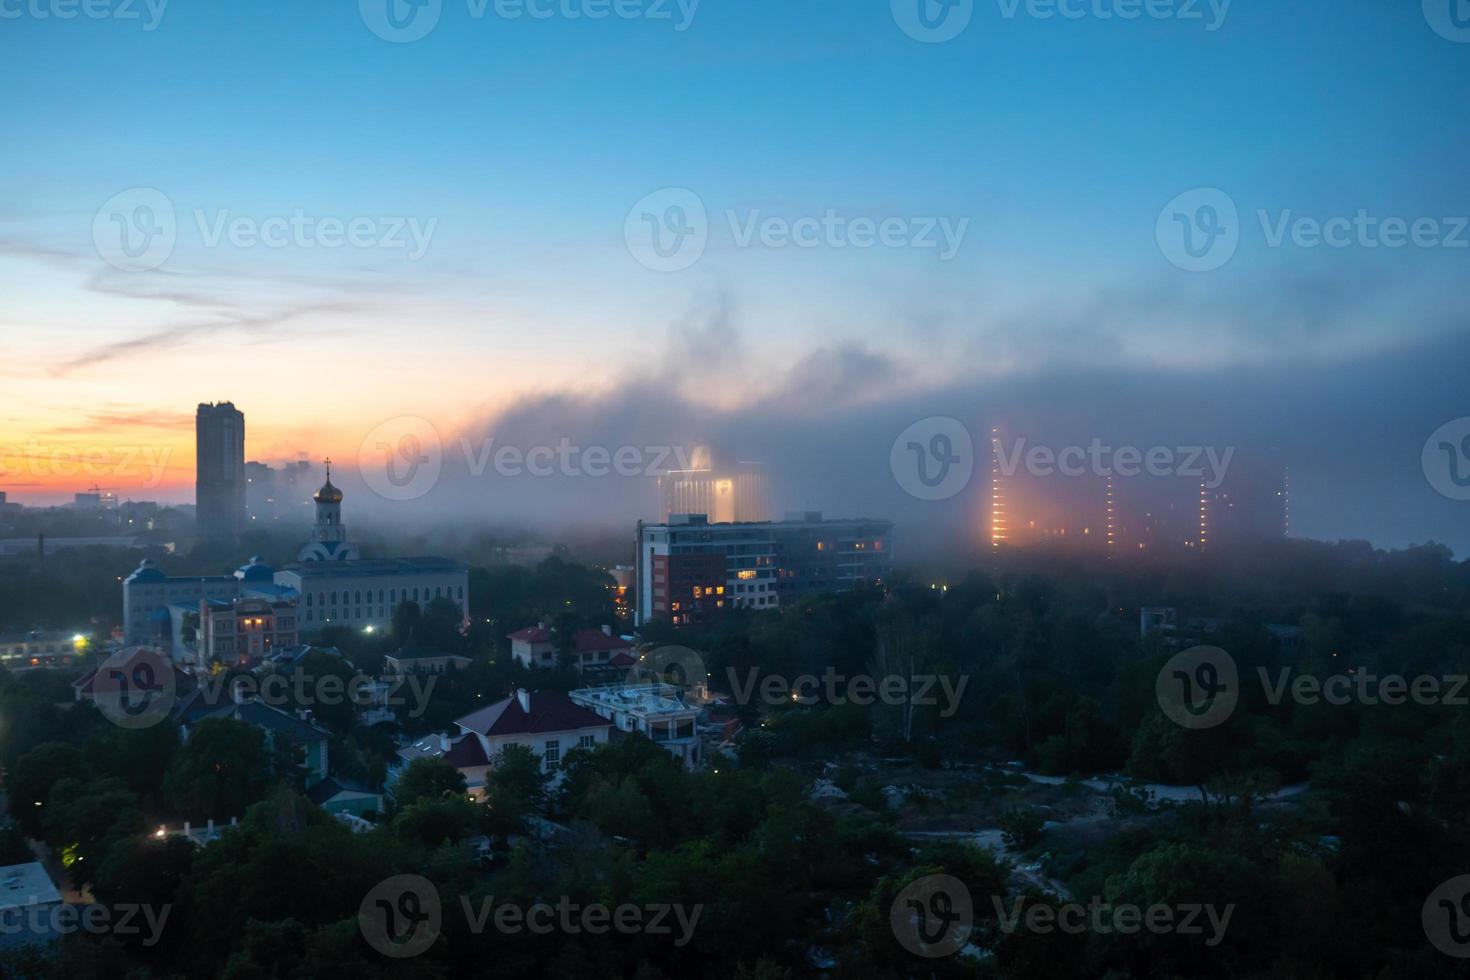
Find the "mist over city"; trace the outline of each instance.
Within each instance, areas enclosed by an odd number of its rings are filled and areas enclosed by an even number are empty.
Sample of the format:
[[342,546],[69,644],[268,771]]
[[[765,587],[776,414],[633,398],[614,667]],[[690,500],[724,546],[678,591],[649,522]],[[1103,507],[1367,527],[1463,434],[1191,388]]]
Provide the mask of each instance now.
[[502,976],[580,980],[1434,979],[1470,975],[1470,185],[1470,1],[1178,0],[353,0],[305,4],[179,0],[0,0],[0,127],[0,977],[273,980]]

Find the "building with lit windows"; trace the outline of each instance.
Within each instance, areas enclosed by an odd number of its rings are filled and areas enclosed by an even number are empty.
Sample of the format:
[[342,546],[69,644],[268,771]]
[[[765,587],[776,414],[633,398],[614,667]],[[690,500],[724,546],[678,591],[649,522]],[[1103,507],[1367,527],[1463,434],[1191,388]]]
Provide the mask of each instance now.
[[668,519],[677,513],[704,513],[715,523],[768,521],[768,481],[764,466],[758,462],[740,461],[716,467],[709,447],[696,447],[692,456],[690,468],[661,473],[658,478],[660,519]]
[[297,603],[296,633],[305,637],[333,624],[373,631],[390,627],[394,608],[407,601],[424,609],[437,598],[454,602],[464,618],[467,608],[468,569],[464,564],[437,557],[361,559],[347,538],[341,518],[342,492],[328,480],[315,496],[319,518],[312,538],[300,551],[304,558],[279,569],[269,568],[258,555],[229,576],[169,576],[147,559],[123,582],[125,643],[150,644],[169,650],[175,659],[185,658],[193,639],[185,625],[185,614],[199,612],[201,602],[230,603],[244,598]]
[[87,651],[87,636],[81,632],[74,630],[45,630],[0,634],[0,667],[13,671],[44,667],[70,667],[77,663]]
[[785,521],[752,523],[711,523],[705,514],[674,514],[666,524],[638,524],[636,557],[637,625],[660,618],[681,626],[699,623],[732,608],[772,609],[809,593],[846,591],[865,583],[881,582],[891,567],[892,522],[872,519],[824,520],[820,511],[788,514]]
[[299,604],[296,598],[272,599],[256,597],[246,597],[231,600],[211,599],[202,600],[199,605],[199,630],[197,646],[201,667],[215,660],[230,663],[263,660],[276,651],[298,646]]

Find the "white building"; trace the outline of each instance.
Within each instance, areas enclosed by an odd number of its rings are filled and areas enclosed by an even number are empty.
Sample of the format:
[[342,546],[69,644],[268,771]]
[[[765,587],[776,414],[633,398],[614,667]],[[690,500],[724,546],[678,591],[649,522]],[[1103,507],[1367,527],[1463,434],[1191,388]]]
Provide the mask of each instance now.
[[43,865],[39,861],[0,867],[0,948],[11,949],[22,946],[49,943],[58,937],[53,918],[63,904],[63,899]]
[[[572,637],[571,659],[580,672],[624,672],[637,664],[636,645],[634,639],[615,634],[610,626],[605,625],[599,629],[587,629],[576,631]],[[512,657],[527,668],[555,668],[559,661],[555,631],[542,624],[522,629],[509,635]]]
[[228,576],[168,576],[147,559],[123,582],[125,643],[132,644],[153,643],[171,649],[176,657],[181,655],[179,618],[183,610],[198,611],[201,601],[246,599],[299,600],[298,632],[309,635],[330,624],[375,629],[391,627],[393,609],[406,600],[425,608],[435,599],[444,598],[455,602],[465,618],[467,607],[468,568],[460,563],[437,557],[362,559],[348,541],[341,519],[342,492],[330,483],[330,478],[316,494],[317,520],[311,541],[301,549],[299,561],[274,571],[258,556]]
[[25,632],[0,634],[0,667],[13,671],[41,667],[68,667],[74,665],[86,651],[87,638],[82,632],[75,630],[39,630]]
[[557,659],[553,632],[543,622],[534,627],[528,627],[509,634],[512,657],[527,668],[550,668],[556,666]]
[[686,703],[680,689],[672,685],[653,683],[633,685],[614,685],[574,690],[568,695],[573,702],[589,709],[611,722],[619,732],[641,734],[667,750],[689,770],[699,766],[700,755],[696,721],[700,709]]
[[457,733],[428,736],[397,753],[405,764],[417,758],[442,758],[465,774],[469,790],[473,795],[483,796],[486,777],[497,755],[510,744],[526,746],[541,757],[544,770],[555,775],[568,752],[575,748],[591,749],[607,742],[612,724],[597,714],[573,702],[566,695],[550,692],[533,692],[520,689],[511,696],[456,720]]

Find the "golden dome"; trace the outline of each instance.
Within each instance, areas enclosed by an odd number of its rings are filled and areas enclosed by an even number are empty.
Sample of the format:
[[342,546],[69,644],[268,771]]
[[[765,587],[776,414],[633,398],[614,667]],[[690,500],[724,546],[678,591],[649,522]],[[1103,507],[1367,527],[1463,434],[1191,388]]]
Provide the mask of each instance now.
[[330,459],[326,466],[326,482],[314,495],[313,499],[318,503],[341,503],[343,496],[342,492],[331,483],[330,476]]

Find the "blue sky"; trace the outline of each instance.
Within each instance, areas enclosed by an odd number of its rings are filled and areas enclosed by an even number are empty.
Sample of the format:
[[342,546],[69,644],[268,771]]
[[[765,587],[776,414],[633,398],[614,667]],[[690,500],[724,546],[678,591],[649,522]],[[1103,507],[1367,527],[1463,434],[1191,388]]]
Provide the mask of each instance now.
[[[1079,366],[1209,371],[1292,362],[1324,371],[1461,335],[1468,249],[1269,246],[1258,216],[1450,218],[1470,213],[1466,98],[1470,47],[1440,35],[1419,2],[1259,2],[1162,4],[1171,17],[1111,18],[1128,0],[1069,2],[1080,17],[1038,17],[1007,0],[975,1],[968,28],[944,44],[907,36],[888,0],[702,0],[683,31],[677,3],[625,1],[665,19],[474,16],[465,0],[443,0],[435,29],[411,44],[376,37],[356,3],[166,3],[158,20],[136,0],[137,19],[58,19],[57,0],[0,2],[0,79],[8,93],[0,182],[0,279],[10,300],[0,323],[18,356],[0,375],[33,408],[0,421],[0,437],[27,436],[90,403],[176,427],[179,407],[224,396],[230,372],[250,369],[261,454],[349,448],[367,427],[319,409],[420,413],[454,429],[528,398],[615,390],[630,373],[663,371],[697,353],[701,369],[668,374],[685,398],[733,412],[773,395],[806,357],[855,348],[891,365],[874,398]],[[832,211],[847,218],[966,221],[959,251],[947,261],[925,248],[736,247],[725,212],[790,220]],[[254,223],[299,211],[313,217],[433,223],[421,258],[396,249],[207,245],[201,226],[224,215]],[[174,209],[178,242],[159,267],[123,272],[99,260],[92,219],[111,197],[138,187],[158,189]],[[691,267],[660,273],[639,264],[623,233],[634,203],[667,187],[692,190],[706,209],[710,244]],[[1221,269],[1191,273],[1170,262],[1155,233],[1165,203],[1195,188],[1219,188],[1240,211],[1238,250]],[[558,0],[555,8],[585,11],[597,0]],[[160,374],[185,379],[165,393],[153,382]]]

